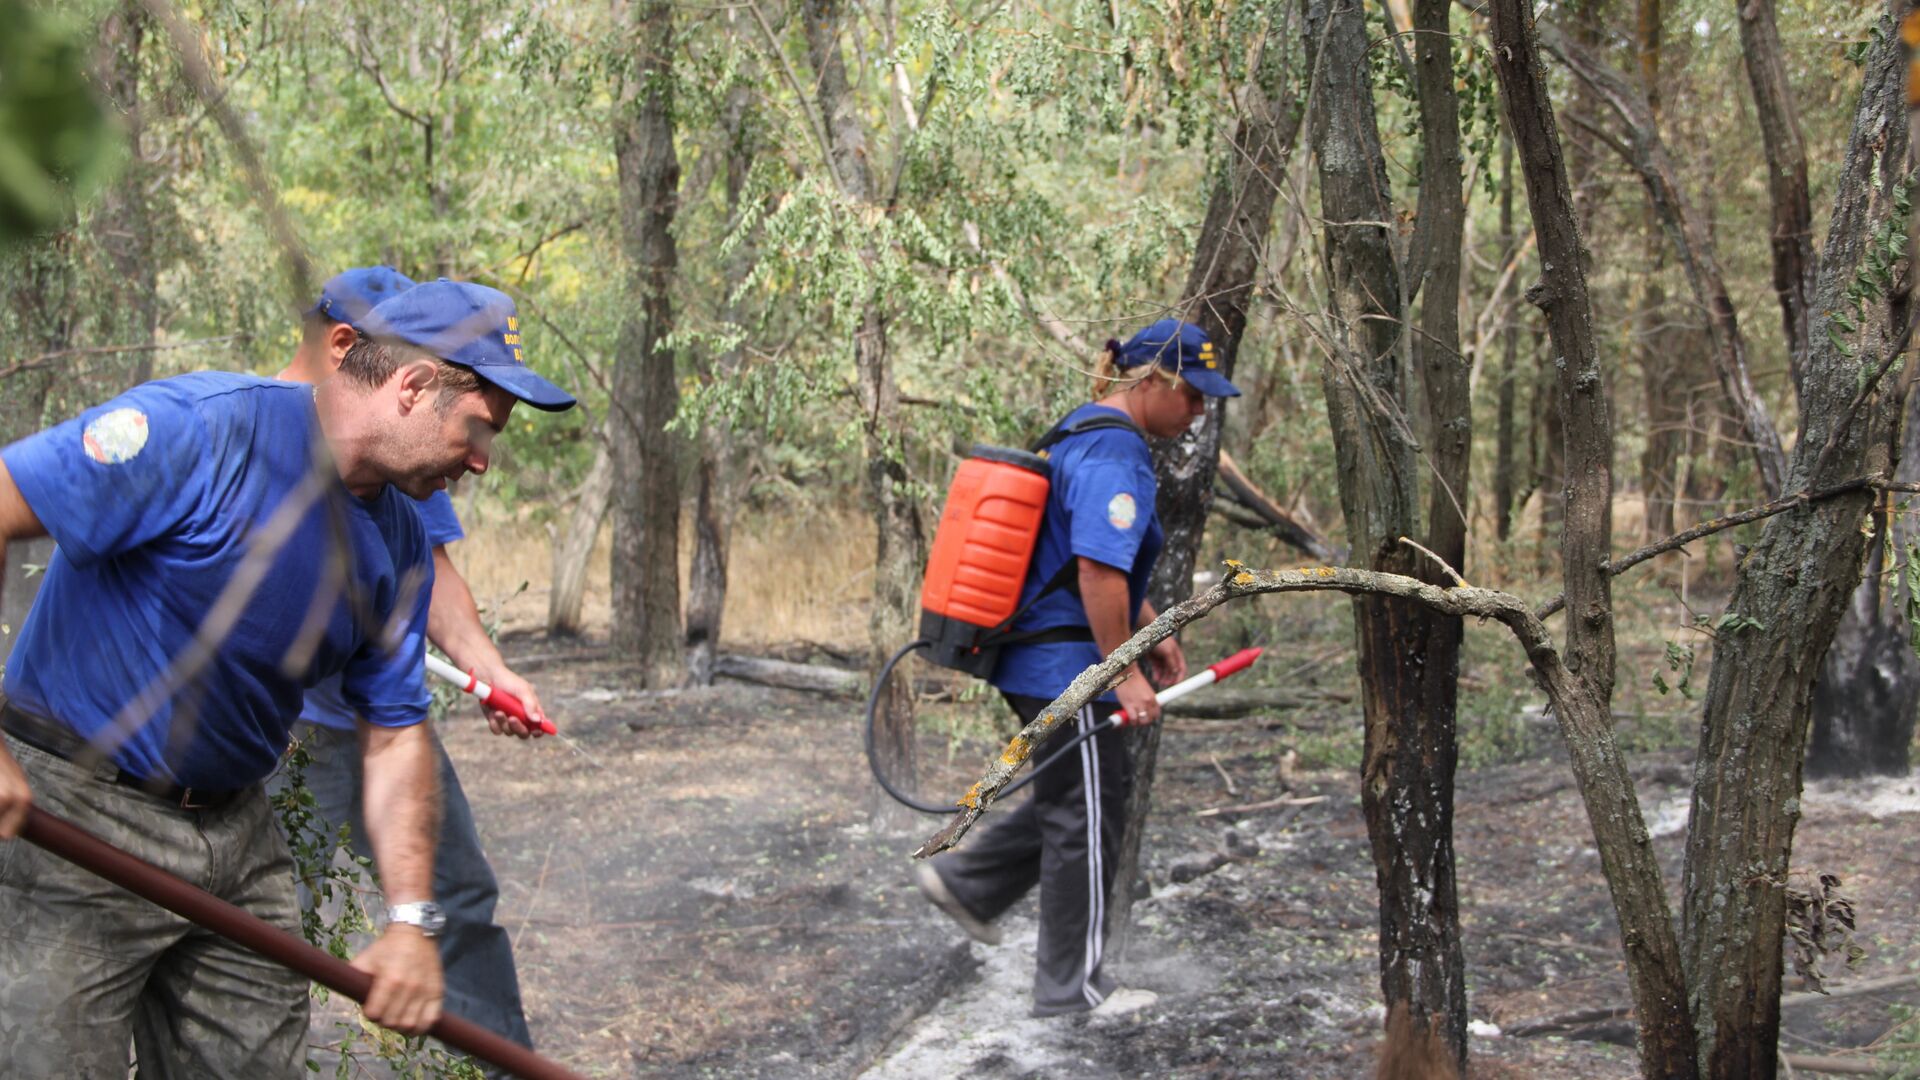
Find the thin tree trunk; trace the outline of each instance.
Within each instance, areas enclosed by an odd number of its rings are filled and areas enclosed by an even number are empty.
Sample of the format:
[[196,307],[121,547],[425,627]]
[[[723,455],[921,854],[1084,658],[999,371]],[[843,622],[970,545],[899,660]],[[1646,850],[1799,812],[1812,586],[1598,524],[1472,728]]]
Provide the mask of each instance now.
[[[689,685],[707,686],[713,683],[725,608],[731,531],[741,489],[739,438],[730,422],[704,425],[700,433],[694,551],[690,574],[686,632],[686,658]],[[728,94],[725,125],[728,137],[725,167],[728,231],[739,228],[748,174],[756,148],[750,113],[748,85],[744,79]],[[739,326],[747,316],[735,294],[754,264],[756,247],[753,238],[738,238],[724,269],[726,306],[723,317],[728,324]],[[709,380],[729,380],[738,372],[743,358],[743,346],[735,346],[709,364],[700,363],[702,377]]]
[[[876,525],[877,543],[869,641],[870,665],[876,671],[887,655],[913,637],[924,536],[903,458],[905,433],[900,414],[899,390],[891,368],[882,296],[866,296],[853,341],[857,401],[861,414],[865,457],[865,496]],[[829,169],[851,213],[874,205],[876,192],[868,164],[867,140],[853,103],[839,41],[844,10],[830,0],[804,0],[803,18],[819,116],[824,127]],[[915,780],[912,696],[906,680],[895,679],[882,696],[875,734],[878,762],[896,784],[911,785]],[[890,823],[908,820],[883,794],[874,794],[875,813]],[[867,250],[862,256],[870,265],[878,255]]]
[[1612,433],[1604,382],[1598,361],[1586,280],[1586,253],[1576,221],[1559,135],[1533,31],[1533,12],[1527,0],[1494,0],[1491,10],[1492,53],[1508,127],[1519,150],[1543,272],[1527,297],[1546,314],[1558,365],[1568,466],[1561,550],[1567,602],[1566,665],[1572,684],[1555,696],[1572,761],[1618,917],[1639,1028],[1640,1065],[1644,1076],[1685,1078],[1695,1075],[1694,1043],[1679,952],[1662,879],[1630,775],[1612,733],[1610,711],[1615,659],[1614,629],[1607,564],[1611,555]]
[[[1501,354],[1496,411],[1496,446],[1493,481],[1493,491],[1496,537],[1503,544],[1510,539],[1513,515],[1516,509],[1516,462],[1515,417],[1518,370],[1518,311],[1510,312],[1500,330]],[[1511,138],[1503,133],[1500,190],[1500,244],[1503,259],[1513,257],[1517,243],[1512,214],[1513,177],[1512,164],[1513,150]]]
[[[1716,646],[1697,761],[1685,875],[1685,926],[1694,1013],[1704,1071],[1713,1078],[1770,1078],[1776,1074],[1785,896],[1793,834],[1798,818],[1809,709],[1822,658],[1859,579],[1865,544],[1861,528],[1870,495],[1831,499],[1770,520],[1744,559]],[[1880,40],[1869,54],[1862,92],[1840,173],[1816,297],[1813,343],[1803,375],[1804,418],[1790,476],[1793,489],[1885,469],[1891,462],[1891,428],[1899,407],[1897,383],[1886,383],[1858,408],[1855,399],[1906,315],[1906,260],[1888,260],[1887,248],[1906,236],[1904,179],[1909,169],[1907,122],[1900,104],[1903,64],[1890,21],[1882,19]],[[1851,307],[1847,292],[1859,282],[1875,283],[1858,335],[1844,334],[1835,316]]]
[[579,636],[584,632],[583,603],[591,554],[608,511],[613,485],[612,461],[608,445],[611,431],[604,433],[585,478],[574,494],[563,532],[555,539],[547,631],[552,636]]
[[615,130],[615,156],[618,165],[622,245],[629,267],[629,290],[635,301],[623,319],[611,407],[615,482],[613,559],[614,649],[638,664],[648,687],[678,686],[682,676],[682,637],[677,554],[679,541],[678,440],[665,429],[679,408],[674,352],[662,344],[673,330],[672,290],[678,258],[672,227],[678,205],[679,164],[674,145],[675,124],[672,99],[673,7],[651,0],[631,8],[636,87],[624,103]]
[[[1238,123],[1223,167],[1213,188],[1183,292],[1185,319],[1202,328],[1213,343],[1221,372],[1231,379],[1245,331],[1253,286],[1263,266],[1274,209],[1298,132],[1299,112],[1291,96],[1269,98],[1250,80],[1248,111]],[[1157,507],[1167,538],[1149,585],[1149,599],[1160,611],[1184,599],[1192,592],[1192,576],[1205,527],[1225,421],[1226,400],[1210,398],[1206,418],[1196,429],[1156,447]],[[1161,733],[1157,724],[1127,735],[1134,769],[1120,853],[1109,903],[1109,922],[1121,936],[1114,951],[1124,954],[1146,817],[1149,812]]]
[[1806,150],[1785,68],[1773,0],[1736,0],[1743,54],[1765,148],[1772,217],[1771,244],[1774,288],[1780,303],[1791,372],[1796,392],[1800,390],[1804,365],[1810,345],[1811,305],[1817,276]]

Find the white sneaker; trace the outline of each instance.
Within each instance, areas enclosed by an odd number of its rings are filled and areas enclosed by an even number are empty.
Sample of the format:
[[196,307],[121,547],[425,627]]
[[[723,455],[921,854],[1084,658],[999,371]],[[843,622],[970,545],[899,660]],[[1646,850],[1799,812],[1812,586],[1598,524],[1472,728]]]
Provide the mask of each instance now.
[[931,865],[923,861],[914,865],[914,876],[917,887],[923,896],[960,926],[972,939],[986,945],[997,946],[1003,941],[1000,929],[974,916],[951,892]]
[[1144,989],[1123,987],[1117,989],[1108,995],[1101,1004],[1091,1010],[1090,1017],[1095,1021],[1108,1021],[1130,1016],[1149,1008],[1158,1002],[1158,994]]

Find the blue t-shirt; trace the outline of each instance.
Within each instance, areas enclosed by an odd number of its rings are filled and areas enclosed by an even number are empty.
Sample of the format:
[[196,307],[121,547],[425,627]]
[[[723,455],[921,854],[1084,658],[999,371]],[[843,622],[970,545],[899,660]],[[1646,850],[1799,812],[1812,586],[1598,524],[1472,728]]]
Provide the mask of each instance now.
[[[335,675],[323,680],[306,692],[300,716],[301,720],[336,730],[349,731],[354,728],[355,714],[344,695],[341,676]],[[421,501],[403,500],[417,512],[424,526],[428,544],[431,549],[463,539],[465,534],[455,512],[451,499],[445,491],[435,491]]]
[[[149,383],[0,452],[13,480],[58,545],[6,672],[5,693],[23,709],[57,719],[89,739],[122,715],[152,717],[121,743],[114,762],[135,775],[210,789],[242,787],[268,775],[284,747],[304,689],[326,675],[343,674],[343,693],[369,721],[393,728],[418,723],[426,714],[423,657],[432,565],[425,533],[407,497],[390,486],[366,501],[349,494],[330,465],[314,466],[322,437],[309,386],[228,373],[200,373]],[[249,601],[198,672],[183,680],[173,670],[196,653],[196,635],[255,549],[272,553]],[[294,521],[275,512],[318,482],[324,492]],[[330,573],[344,558],[349,568],[344,589]]]
[[[1051,483],[1046,510],[1020,601],[1026,605],[1069,560],[1082,556],[1126,572],[1129,584],[1130,620],[1137,620],[1152,568],[1164,544],[1164,533],[1156,512],[1156,481],[1149,447],[1137,433],[1119,428],[1105,428],[1067,436],[1050,448]],[[1092,641],[1007,646],[1000,654],[990,683],[1007,693],[1052,699],[1083,671],[1103,658]],[[1009,628],[1014,631],[1089,625],[1080,597],[1062,587],[1038,600]],[[1090,403],[1067,415],[1067,425],[1098,416],[1125,416],[1118,410]],[[1110,692],[1099,700],[1116,700]]]

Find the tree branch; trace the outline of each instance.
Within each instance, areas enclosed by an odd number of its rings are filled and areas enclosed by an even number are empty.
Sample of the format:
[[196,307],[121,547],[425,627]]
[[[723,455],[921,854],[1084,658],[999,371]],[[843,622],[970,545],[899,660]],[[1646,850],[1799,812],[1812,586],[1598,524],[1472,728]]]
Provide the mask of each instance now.
[[[1621,558],[1607,563],[1607,576],[1615,576],[1658,555],[1673,551],[1706,536],[1766,518],[1801,506],[1865,489],[1905,492],[1920,492],[1920,483],[1887,480],[1877,475],[1855,478],[1818,491],[1805,490],[1747,510],[1713,519],[1643,547]],[[1565,605],[1565,594],[1560,594],[1535,611],[1535,615],[1543,620],[1562,610]]]

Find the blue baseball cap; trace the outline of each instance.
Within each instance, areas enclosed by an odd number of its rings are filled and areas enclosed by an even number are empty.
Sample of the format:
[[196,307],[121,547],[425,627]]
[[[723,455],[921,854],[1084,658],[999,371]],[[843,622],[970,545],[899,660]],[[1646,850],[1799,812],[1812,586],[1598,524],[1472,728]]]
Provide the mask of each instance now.
[[483,285],[442,279],[418,285],[383,302],[371,311],[359,329],[374,340],[403,342],[473,371],[476,375],[533,407],[548,411],[563,411],[577,404],[573,397],[526,366],[522,360],[520,335],[515,304],[506,294]]
[[387,265],[349,269],[335,276],[324,285],[320,297],[307,314],[320,314],[336,322],[342,322],[360,331],[367,314],[380,303],[414,287],[415,281]]
[[1156,362],[1161,368],[1179,375],[1203,394],[1214,397],[1240,396],[1241,391],[1219,372],[1214,347],[1204,331],[1192,324],[1170,318],[1158,321],[1138,332],[1124,344],[1109,341],[1109,347],[1115,354],[1117,366],[1123,369]]

